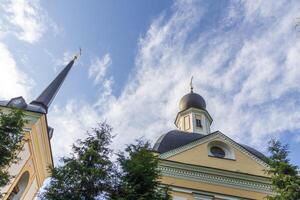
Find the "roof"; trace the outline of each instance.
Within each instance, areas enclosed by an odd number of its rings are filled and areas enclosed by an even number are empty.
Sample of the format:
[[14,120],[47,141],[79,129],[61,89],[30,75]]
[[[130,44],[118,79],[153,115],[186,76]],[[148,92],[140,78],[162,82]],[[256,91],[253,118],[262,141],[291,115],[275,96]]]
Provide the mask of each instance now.
[[264,160],[264,162],[267,158],[264,154],[249,146],[248,145],[240,144],[240,146],[241,146],[249,152],[251,153],[262,160]]
[[39,113],[46,114],[46,110],[42,107],[37,105],[27,104],[23,98],[24,97],[17,97],[7,101],[0,101],[0,106],[7,107],[14,107],[22,109],[28,111],[35,112]]
[[39,96],[38,98],[30,103],[32,105],[36,105],[41,107],[45,109],[47,113],[48,108],[59,90],[66,77],[71,69],[73,65],[75,60],[77,57],[74,58],[74,59],[69,62],[69,63],[57,76],[48,86]]
[[[172,130],[167,133],[162,135],[157,141],[152,149],[160,153],[164,153],[188,144],[195,141],[203,138],[207,136],[202,134],[196,133],[189,133],[182,131],[176,130]],[[260,152],[246,145],[237,143],[240,145],[240,146],[255,156],[264,161],[266,160],[266,156]]]
[[179,104],[180,111],[182,111],[186,110],[190,108],[196,108],[204,110],[206,109],[206,103],[203,97],[198,94],[191,91],[191,92],[182,97]]
[[205,137],[206,136],[198,133],[189,133],[187,134],[186,132],[177,130],[172,130],[165,134],[160,137],[155,144],[153,148],[154,150],[159,152],[160,153],[164,153],[190,143],[199,139],[203,137]]

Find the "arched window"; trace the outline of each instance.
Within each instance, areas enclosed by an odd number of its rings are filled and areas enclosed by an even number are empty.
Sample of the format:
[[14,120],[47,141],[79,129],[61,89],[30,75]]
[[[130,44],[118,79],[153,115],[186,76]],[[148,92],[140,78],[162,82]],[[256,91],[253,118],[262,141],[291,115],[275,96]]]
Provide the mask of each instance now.
[[18,182],[15,186],[8,199],[11,200],[20,200],[28,185],[29,181],[29,179],[30,175],[28,171],[27,171],[23,173]]
[[221,158],[224,158],[226,154],[225,155],[225,151],[221,148],[217,146],[213,146],[212,148],[211,146],[210,152],[211,152],[213,156]]
[[235,159],[235,157],[234,150],[227,144],[221,141],[213,141],[209,143],[207,147],[208,147],[208,155],[213,157],[220,158]]

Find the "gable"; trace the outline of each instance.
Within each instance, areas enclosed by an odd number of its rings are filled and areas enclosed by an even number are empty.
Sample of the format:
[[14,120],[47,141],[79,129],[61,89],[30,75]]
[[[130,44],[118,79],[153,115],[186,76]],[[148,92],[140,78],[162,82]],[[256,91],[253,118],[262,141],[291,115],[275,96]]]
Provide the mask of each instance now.
[[[203,166],[237,172],[256,175],[259,176],[267,176],[263,170],[267,168],[267,164],[258,158],[253,155],[245,149],[228,138],[222,134],[215,134],[202,140],[196,141],[184,146],[166,153],[160,155],[161,158],[172,161],[195,165]],[[217,143],[226,145],[230,150],[231,155],[227,158],[218,158],[211,155],[210,149],[213,143]]]

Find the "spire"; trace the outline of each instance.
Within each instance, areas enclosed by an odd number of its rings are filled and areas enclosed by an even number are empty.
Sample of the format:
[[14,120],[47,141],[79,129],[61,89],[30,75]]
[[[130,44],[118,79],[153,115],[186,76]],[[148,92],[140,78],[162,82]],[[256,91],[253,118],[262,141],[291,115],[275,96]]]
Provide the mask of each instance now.
[[56,95],[59,90],[65,79],[72,67],[75,61],[81,54],[81,50],[80,48],[80,52],[76,55],[74,57],[68,64],[57,76],[44,91],[40,94],[38,98],[30,103],[31,104],[37,105],[43,107],[46,111],[47,112],[49,107]]
[[191,93],[193,93],[193,76],[192,76],[190,81],[190,85]]

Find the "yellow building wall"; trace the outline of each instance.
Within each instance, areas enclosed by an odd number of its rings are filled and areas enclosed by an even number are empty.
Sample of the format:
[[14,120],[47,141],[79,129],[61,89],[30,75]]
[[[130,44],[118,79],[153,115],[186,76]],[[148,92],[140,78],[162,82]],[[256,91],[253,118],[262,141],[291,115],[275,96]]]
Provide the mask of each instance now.
[[41,186],[42,186],[45,179],[50,176],[49,170],[48,170],[50,166],[53,166],[52,156],[49,139],[48,138],[48,133],[46,119],[45,115],[38,114],[34,113],[35,116],[34,119],[29,115],[32,113],[25,113],[30,116],[30,122],[24,128],[31,131],[25,131],[24,146],[25,147],[22,152],[18,154],[23,154],[27,156],[22,156],[23,159],[16,164],[14,164],[9,167],[9,171],[16,171],[15,177],[12,179],[10,184],[0,190],[6,194],[3,199],[4,200],[8,199],[21,177],[25,172],[29,172],[29,178],[28,183],[22,196],[21,195],[21,200],[32,200]]
[[257,162],[247,155],[234,148],[233,149],[235,156],[235,160],[217,158],[208,156],[208,149],[207,144],[208,146],[209,141],[197,146],[193,148],[180,153],[170,157],[165,160],[167,160],[196,165],[204,166],[221,169],[238,172],[268,177],[268,176],[264,171],[265,167],[257,163]]

